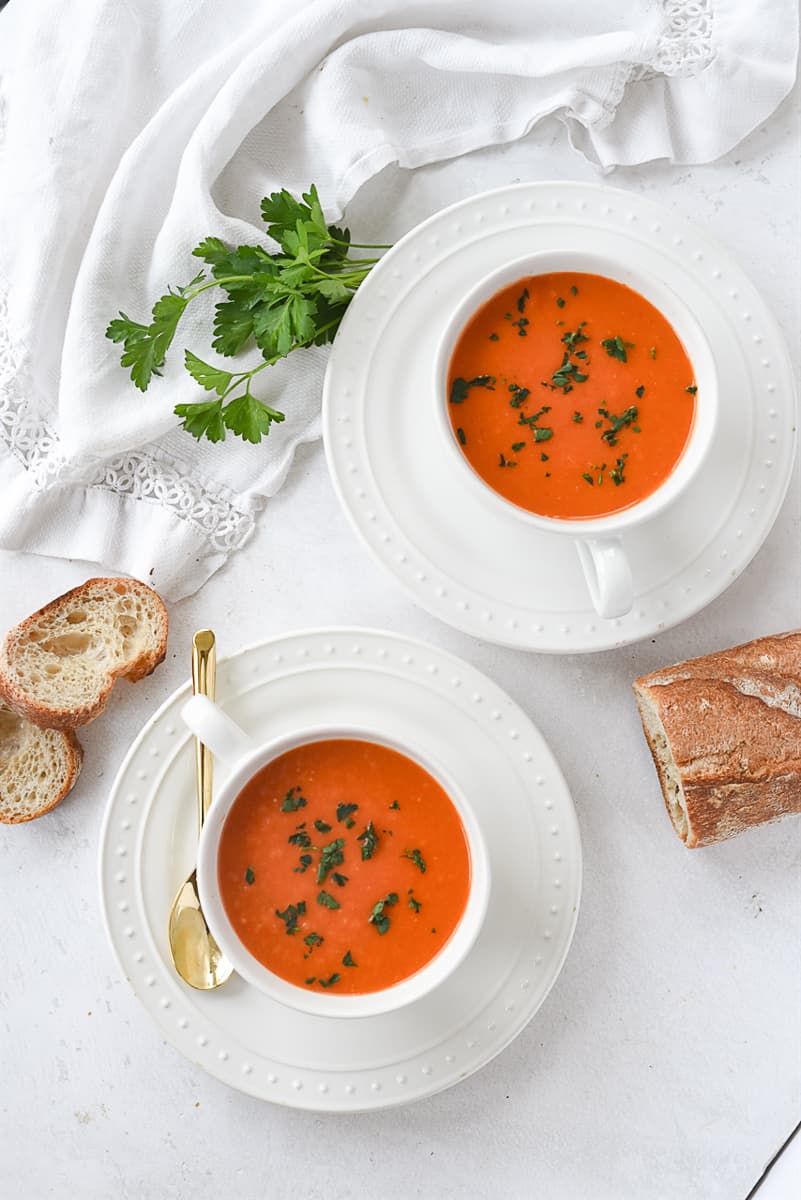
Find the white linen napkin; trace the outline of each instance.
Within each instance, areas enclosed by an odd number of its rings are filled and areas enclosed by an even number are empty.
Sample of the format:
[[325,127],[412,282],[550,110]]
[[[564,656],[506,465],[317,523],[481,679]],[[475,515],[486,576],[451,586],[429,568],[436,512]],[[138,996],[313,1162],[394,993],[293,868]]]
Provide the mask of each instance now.
[[317,438],[325,349],[302,351],[260,375],[259,396],[288,414],[261,445],[196,443],[177,426],[173,405],[205,398],[180,365],[184,345],[208,358],[210,308],[185,316],[164,375],[142,396],[130,383],[103,331],[119,308],[142,320],[167,284],[183,284],[194,274],[191,248],[208,233],[232,243],[263,239],[260,197],[283,186],[297,192],[316,182],[329,218],[338,217],[360,186],[390,162],[410,169],[523,136],[546,114],[559,114],[574,145],[603,169],[664,156],[680,163],[711,160],[730,149],[773,110],[794,83],[798,20],[794,0],[603,0],[574,5],[555,0],[513,7],[476,0],[169,0],[87,0],[68,6],[53,0],[11,0],[0,25],[0,546],[97,561],[153,581],[169,599],[192,593],[248,538],[265,500],[281,486],[298,443]]

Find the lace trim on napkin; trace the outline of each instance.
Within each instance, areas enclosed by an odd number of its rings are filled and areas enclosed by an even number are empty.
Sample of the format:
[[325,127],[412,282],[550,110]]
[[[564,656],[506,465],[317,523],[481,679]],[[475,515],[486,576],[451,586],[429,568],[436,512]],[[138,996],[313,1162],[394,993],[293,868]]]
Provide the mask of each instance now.
[[103,488],[122,497],[155,502],[172,511],[177,519],[191,522],[203,532],[213,550],[226,553],[240,546],[252,531],[255,521],[254,514],[236,506],[228,497],[187,475],[169,458],[139,451],[131,451],[118,455],[104,463],[77,468],[60,453],[58,437],[52,428],[32,411],[23,381],[24,352],[14,344],[9,333],[6,296],[0,289],[0,440],[26,469],[35,488],[44,491],[55,486],[71,485]]
[[713,59],[712,28],[713,23],[712,0],[662,0],[664,15],[664,24],[656,51],[651,62],[633,74],[632,79],[647,79],[659,75],[674,77],[685,77],[695,75],[705,68]]

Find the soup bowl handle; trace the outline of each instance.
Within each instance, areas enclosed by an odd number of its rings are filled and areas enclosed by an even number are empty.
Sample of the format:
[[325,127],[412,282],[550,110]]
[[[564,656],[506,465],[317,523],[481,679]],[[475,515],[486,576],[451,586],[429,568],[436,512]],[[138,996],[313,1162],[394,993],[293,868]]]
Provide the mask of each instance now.
[[633,603],[633,583],[629,560],[619,535],[577,541],[576,545],[593,606],[602,618],[612,619],[624,616],[631,610]]
[[258,747],[239,726],[216,704],[203,695],[195,695],[181,708],[181,718],[187,726],[211,751],[214,756],[229,765],[233,765],[252,754]]

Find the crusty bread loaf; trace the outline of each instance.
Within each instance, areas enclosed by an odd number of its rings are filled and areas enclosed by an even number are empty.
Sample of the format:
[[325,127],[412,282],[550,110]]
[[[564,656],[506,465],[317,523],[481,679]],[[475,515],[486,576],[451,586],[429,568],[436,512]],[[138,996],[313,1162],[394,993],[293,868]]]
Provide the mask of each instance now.
[[724,840],[757,825],[801,811],[801,630],[763,638],[731,649],[664,668],[638,679],[633,686],[671,821],[687,847],[697,847]]
[[81,746],[74,733],[40,729],[0,703],[0,823],[17,823],[31,820],[53,809],[71,790],[79,774],[83,755]]
[[168,626],[167,612],[157,592],[136,580],[120,578],[94,578],[56,599],[9,631],[0,647],[0,696],[13,711],[42,727],[65,730],[74,728],[95,719],[104,708],[116,679],[121,676],[133,682],[149,674],[165,658]]

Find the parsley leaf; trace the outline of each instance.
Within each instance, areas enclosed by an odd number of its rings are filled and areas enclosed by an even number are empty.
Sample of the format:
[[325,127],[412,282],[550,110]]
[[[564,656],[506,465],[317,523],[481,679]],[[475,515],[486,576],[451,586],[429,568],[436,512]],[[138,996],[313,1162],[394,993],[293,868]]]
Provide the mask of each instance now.
[[288,791],[282,803],[281,808],[281,812],[296,812],[301,808],[307,806],[307,801],[301,794],[301,787],[294,786]]
[[205,438],[213,443],[224,441],[226,436],[225,425],[222,413],[222,401],[218,399],[211,401],[176,405],[174,411],[176,415],[182,417],[182,427],[198,440]]
[[402,851],[401,857],[408,859],[415,864],[423,875],[426,871],[426,864],[421,853],[417,848],[410,850],[407,848]]
[[346,821],[354,813],[358,810],[359,806],[357,803],[338,803],[336,811],[336,821],[341,822]]
[[333,910],[339,909],[341,907],[339,901],[324,890],[319,892],[317,898],[317,902],[323,907]]
[[106,330],[106,338],[124,346],[120,364],[125,368],[130,367],[130,379],[142,391],[146,391],[153,375],[160,375],[169,348],[175,335],[178,323],[193,295],[190,289],[203,278],[202,273],[183,287],[172,289],[157,300],[152,309],[151,322],[147,325],[134,321],[121,311],[116,319],[112,320]]
[[361,844],[361,857],[363,861],[371,859],[375,852],[379,840],[372,821],[370,821],[362,834],[357,837],[357,841]]
[[305,901],[300,901],[296,904],[289,904],[286,909],[282,911],[277,909],[275,911],[276,916],[285,923],[285,931],[287,935],[294,935],[297,931],[298,922],[300,917],[306,914],[306,905]]
[[460,377],[453,380],[451,387],[449,399],[450,403],[462,403],[467,399],[470,389],[476,387],[483,387],[493,391],[496,377],[485,375],[476,377],[471,380],[466,380]]
[[338,838],[324,847],[323,846],[317,873],[317,883],[323,883],[332,869],[342,864],[344,860],[344,839]]
[[348,950],[344,956],[342,960],[342,964],[347,967],[357,967],[358,965],[353,958],[350,950]]
[[616,336],[601,340],[602,347],[606,350],[609,356],[615,358],[624,363],[627,363],[627,349],[634,348],[634,343],[626,342],[618,335]]
[[377,902],[374,906],[367,921],[373,924],[377,928],[379,935],[384,935],[389,929],[391,924],[390,917],[385,913],[385,909],[398,904],[398,896],[396,892],[391,892]]

